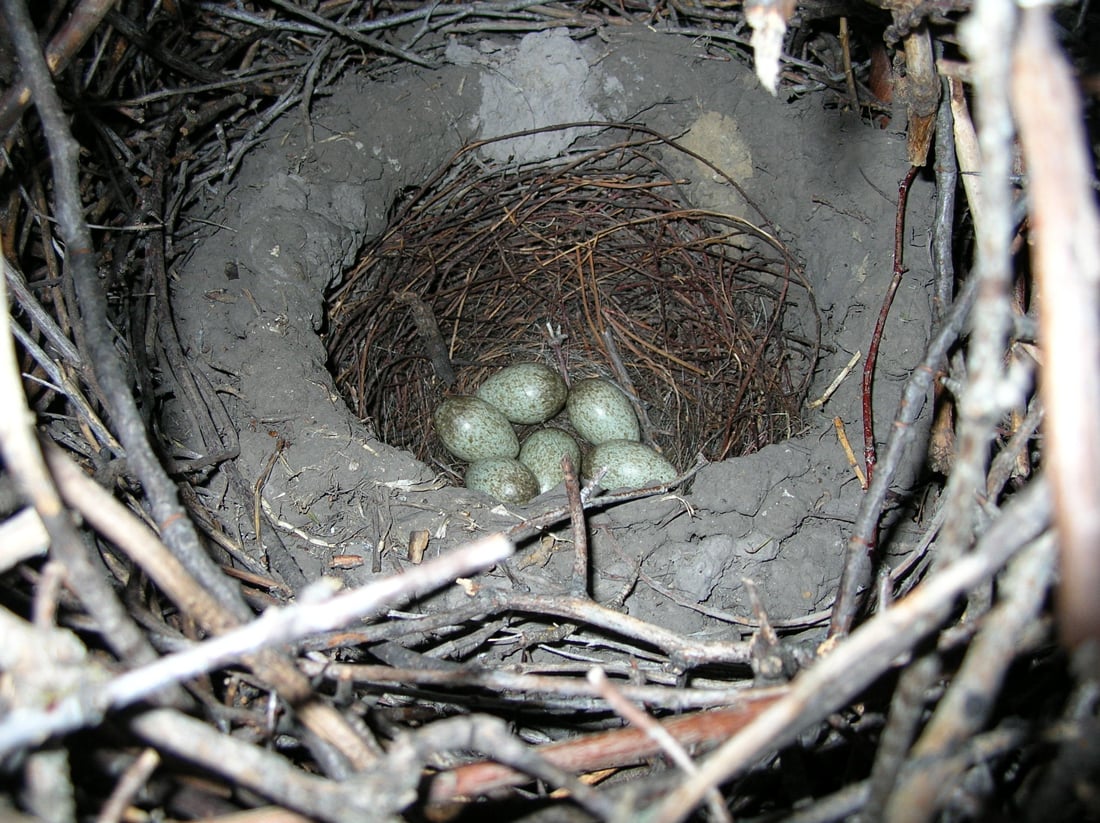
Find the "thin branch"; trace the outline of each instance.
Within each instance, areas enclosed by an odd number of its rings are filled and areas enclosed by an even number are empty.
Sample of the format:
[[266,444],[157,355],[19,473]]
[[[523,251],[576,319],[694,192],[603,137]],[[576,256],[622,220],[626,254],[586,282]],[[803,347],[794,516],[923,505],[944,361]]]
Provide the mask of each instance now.
[[1038,615],[1048,592],[1048,586],[1053,576],[1056,555],[1054,536],[1049,533],[1034,543],[1011,563],[999,587],[1005,596],[983,621],[983,626],[967,652],[963,664],[911,753],[911,767],[890,798],[884,819],[892,823],[922,823],[933,818],[946,795],[961,777],[959,766],[950,762],[950,756],[961,745],[982,730],[993,711],[1008,667],[1016,658],[1023,637]]
[[978,280],[972,277],[966,284],[940,328],[929,344],[924,360],[913,372],[906,385],[884,455],[866,493],[861,501],[854,528],[847,547],[845,560],[829,630],[830,636],[844,635],[851,629],[871,580],[873,567],[871,550],[889,488],[901,463],[906,450],[916,434],[913,425],[924,405],[936,373],[948,350],[961,333],[978,293]]
[[1049,8],[1023,10],[1021,33],[1016,45],[1014,98],[1030,183],[1029,207],[1034,241],[1032,256],[1038,276],[1040,328],[1045,367],[1041,390],[1047,415],[1045,463],[1050,466],[1062,555],[1062,571],[1058,602],[1059,623],[1064,642],[1071,647],[1089,638],[1100,644],[1100,558],[1096,555],[1100,540],[1100,392],[1100,216],[1091,184],[1095,167],[1089,153],[1077,83],[1055,40]]

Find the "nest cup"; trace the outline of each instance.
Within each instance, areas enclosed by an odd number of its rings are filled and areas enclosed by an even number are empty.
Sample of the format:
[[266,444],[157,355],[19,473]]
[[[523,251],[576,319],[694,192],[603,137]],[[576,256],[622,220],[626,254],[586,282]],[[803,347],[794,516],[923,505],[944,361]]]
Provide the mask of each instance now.
[[627,125],[602,124],[594,144],[549,162],[489,165],[478,154],[485,141],[462,148],[397,209],[385,233],[366,248],[330,298],[327,343],[335,381],[353,409],[384,440],[441,467],[455,466],[432,429],[432,411],[446,395],[472,394],[487,376],[512,363],[538,361],[560,370],[569,382],[596,375],[613,381],[631,397],[642,424],[643,438],[684,471],[700,456],[714,460],[748,453],[798,432],[799,412],[816,362],[820,325],[811,291],[793,257],[755,205],[758,220],[693,208],[683,193],[687,182],[667,172],[669,152],[690,156],[720,175],[751,206],[737,183],[708,162],[657,133]]

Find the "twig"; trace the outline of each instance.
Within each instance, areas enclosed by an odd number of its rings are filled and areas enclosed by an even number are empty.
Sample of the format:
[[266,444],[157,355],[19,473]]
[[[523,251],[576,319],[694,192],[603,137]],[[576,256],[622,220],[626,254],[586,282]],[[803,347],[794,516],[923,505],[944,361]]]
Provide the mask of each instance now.
[[320,35],[327,31],[385,54],[391,55],[426,68],[437,68],[433,63],[415,54],[329,20],[305,8],[283,0],[269,0],[275,5],[292,15],[308,20],[312,25],[293,24],[287,21],[271,21],[259,16],[216,3],[203,3],[199,4],[202,9],[228,18],[251,24],[264,29],[287,29]]
[[1034,242],[1032,256],[1038,276],[1040,325],[1045,365],[1041,391],[1047,413],[1046,442],[1061,545],[1061,581],[1057,606],[1062,640],[1071,648],[1088,638],[1100,644],[1100,561],[1096,550],[1100,543],[1100,425],[1096,414],[1100,404],[1100,217],[1090,183],[1095,167],[1087,153],[1081,104],[1072,72],[1055,39],[1047,8],[1023,10],[1016,48],[1013,95],[1030,182],[1029,204]]
[[[15,366],[16,360],[7,310],[0,310],[0,395],[6,408],[0,416],[0,449],[7,469],[13,476],[26,499],[33,505],[49,535],[52,553],[67,569],[71,586],[94,617],[107,643],[121,659],[135,664],[147,662],[155,657],[153,649],[122,605],[115,592],[87,557],[84,544],[62,503],[45,463],[33,429],[33,417],[25,405],[23,391]],[[6,278],[0,278],[0,306],[7,306]],[[14,31],[20,20],[9,21],[15,35]]]
[[841,16],[839,22],[839,42],[841,50],[842,61],[850,111],[857,113],[860,111],[859,99],[852,64],[850,45],[850,39],[848,19],[846,16]]
[[902,673],[890,704],[889,717],[880,737],[867,787],[866,803],[855,823],[873,823],[882,819],[882,815],[925,713],[926,692],[940,674],[941,668],[938,656],[933,653],[921,658],[906,668]]
[[868,487],[867,477],[860,466],[846,434],[843,421],[839,416],[834,418],[834,427],[836,431],[838,440],[845,454],[846,458],[856,477],[862,490],[866,491]]
[[947,760],[955,749],[982,729],[993,711],[1006,671],[1018,653],[1022,636],[1039,613],[1053,576],[1056,554],[1054,536],[1048,533],[1030,546],[1012,562],[999,587],[1004,597],[983,621],[983,626],[968,650],[963,664],[912,751],[912,766],[890,798],[884,819],[890,823],[920,823],[934,816],[944,796],[961,776],[959,766]]
[[[606,705],[595,688],[582,678],[556,675],[518,673],[501,668],[491,668],[467,663],[443,667],[444,661],[437,661],[432,658],[420,657],[435,667],[425,668],[397,665],[346,664],[308,660],[299,662],[304,672],[316,677],[325,677],[339,683],[391,684],[395,687],[427,686],[447,691],[450,701],[461,702],[453,690],[475,688],[520,695],[546,708],[606,711]],[[637,660],[627,660],[620,664],[604,663],[603,668],[626,678],[641,674],[648,679],[668,681],[663,685],[639,685],[624,682],[617,687],[622,696],[648,706],[676,712],[727,707],[749,697],[758,698],[776,694],[783,689],[747,689],[742,685],[733,685],[729,688],[684,687],[676,675],[638,665]],[[577,664],[566,664],[570,673],[577,668]],[[370,649],[380,649],[380,643]]]
[[850,630],[871,580],[873,564],[871,551],[878,523],[890,484],[901,463],[906,449],[915,435],[913,424],[922,409],[936,372],[946,353],[960,333],[978,293],[978,280],[972,277],[965,285],[939,330],[930,342],[923,361],[911,375],[904,390],[883,458],[861,502],[853,532],[849,539],[829,631],[830,636],[842,635]]
[[635,410],[641,425],[643,441],[649,445],[654,445],[654,427],[649,418],[647,409],[641,397],[638,393],[623,362],[615,341],[615,335],[612,328],[605,328],[600,335],[619,386],[625,390]]
[[[952,102],[949,91],[940,101],[936,127],[935,160],[936,202],[932,242],[932,259],[935,277],[932,305],[933,324],[938,325],[949,309],[955,288],[954,243],[954,226],[956,214],[956,197],[958,185],[958,165],[952,132],[953,126]],[[934,390],[932,429],[929,438],[928,459],[929,467],[946,475],[950,472],[955,450],[955,414],[954,401],[939,383]]]
[[750,658],[749,644],[741,642],[701,641],[605,607],[586,599],[517,593],[488,586],[481,586],[475,594],[477,601],[497,611],[521,611],[555,616],[590,625],[637,640],[658,648],[668,654],[675,666],[685,670],[709,663],[747,663]]
[[[406,737],[417,750],[420,760],[426,762],[439,753],[449,750],[478,750],[490,755],[495,760],[512,768],[569,791],[575,801],[598,819],[609,820],[614,816],[614,808],[609,800],[542,755],[538,749],[526,746],[509,733],[503,720],[485,716],[452,717],[433,724],[420,731]],[[399,750],[403,741],[399,740],[395,748]]]
[[954,250],[953,246],[958,180],[958,165],[952,134],[954,122],[949,94],[945,94],[941,99],[937,116],[934,171],[935,175],[936,201],[932,243],[932,260],[936,278],[933,296],[933,323],[938,324],[949,309],[954,292],[955,282]]
[[68,750],[61,747],[52,747],[31,754],[23,768],[25,783],[24,790],[26,810],[40,820],[48,820],[52,823],[77,823],[77,813],[74,787],[70,777],[72,766]]
[[[584,772],[635,765],[658,754],[660,749],[651,736],[639,728],[624,728],[582,736],[541,746],[538,751],[545,759],[571,771]],[[666,718],[659,723],[682,747],[710,746],[736,733],[777,700],[782,692],[775,689],[762,694],[747,693],[744,704],[735,707]],[[428,800],[433,805],[446,804],[462,797],[477,797],[497,789],[525,782],[522,774],[495,763],[481,762],[462,766],[434,778],[430,786]]]
[[167,543],[203,584],[243,616],[249,612],[238,590],[231,586],[205,553],[192,526],[178,502],[174,485],[156,458],[115,347],[107,317],[106,303],[95,267],[95,251],[84,217],[78,185],[79,149],[68,128],[68,122],[38,46],[36,33],[21,0],[3,0],[4,13],[26,82],[31,88],[49,146],[53,166],[58,226],[66,245],[68,267],[74,284],[84,322],[83,327],[89,350],[89,359],[96,378],[110,405],[111,417],[127,455],[128,465],[140,480]]
[[[677,766],[687,774],[696,774],[698,768],[685,749],[666,728],[645,712],[634,705],[620,693],[607,677],[606,673],[599,667],[591,667],[586,678],[600,693],[618,715],[631,724],[642,730],[673,762]],[[706,793],[708,806],[715,820],[732,823],[732,819],[720,793],[715,787]]]
[[96,823],[118,823],[129,805],[161,762],[159,754],[153,749],[145,749],[129,766],[118,781],[96,818]]
[[[98,442],[120,456],[125,456],[122,447],[104,425],[79,387],[70,377],[67,369],[51,360],[46,353],[18,324],[10,324],[11,331],[20,344],[52,381],[59,392],[63,394],[73,405],[77,412],[95,436]],[[2,264],[4,268],[10,270],[6,260]]]
[[895,222],[892,277],[884,298],[868,349],[867,357],[864,363],[862,389],[863,411],[864,447],[867,480],[873,479],[877,453],[874,431],[873,402],[873,381],[878,352],[889,311],[905,270],[903,259],[905,215],[908,201],[908,190],[919,168],[913,164],[898,187],[898,203]]
[[[865,805],[870,787],[869,780],[849,785],[818,801],[808,808],[800,810],[784,818],[785,823],[834,823],[839,820],[875,820],[864,807],[860,816],[856,815]],[[999,727],[971,738],[950,759],[953,767],[964,769],[1018,749],[1027,740],[1027,733],[1016,724],[1008,722]],[[1041,819],[1053,806],[1043,806],[1037,818]],[[1060,804],[1065,795],[1056,795]]]
[[411,314],[418,334],[438,379],[447,387],[453,386],[457,380],[446,345],[431,307],[412,291],[404,291],[393,295],[394,301],[407,305]]
[[[185,613],[197,620],[209,632],[222,633],[242,624],[236,615],[195,580],[176,558],[126,509],[104,490],[88,478],[57,449],[48,449],[47,457],[68,504],[81,511],[89,522],[132,557]],[[328,740],[353,764],[361,768],[373,759],[374,755],[367,743],[349,727],[341,715],[325,703],[313,699],[312,689],[307,679],[286,659],[266,652],[246,660],[256,673],[275,686],[284,698],[297,705],[297,713],[303,724],[323,739]]]
[[330,823],[342,823],[353,816],[363,819],[380,819],[385,808],[407,804],[412,798],[405,786],[405,780],[384,770],[373,773],[384,778],[389,784],[373,778],[370,773],[342,782],[307,773],[276,754],[219,731],[208,724],[177,712],[162,709],[144,712],[131,719],[130,728],[157,750],[202,767],[236,785],[252,790],[289,808]]
[[377,613],[389,606],[451,582],[460,577],[489,567],[506,558],[512,551],[512,544],[499,534],[474,543],[398,575],[319,602],[304,601],[282,609],[270,610],[259,619],[181,652],[165,657],[116,677],[98,689],[89,704],[81,695],[59,700],[47,710],[26,712],[18,718],[18,723],[0,723],[0,756],[49,735],[73,730],[96,720],[107,707],[122,707],[155,693],[163,687],[252,655],[265,649],[345,625],[353,620]]
[[[83,0],[69,14],[63,27],[50,41],[46,50],[45,59],[50,71],[56,74],[61,72],[95,32],[104,17],[115,4],[112,0]],[[19,119],[32,97],[31,87],[25,82],[8,89],[0,103],[0,135],[5,135]]]
[[587,526],[577,473],[570,455],[564,455],[561,460],[561,465],[570,513],[571,532],[574,545],[574,560],[570,590],[572,595],[579,598],[587,596],[589,583],[589,556]]
[[976,0],[971,16],[958,30],[973,63],[981,154],[981,220],[976,222],[977,260],[972,278],[979,284],[979,301],[974,313],[967,355],[967,387],[957,399],[959,412],[958,449],[944,493],[947,503],[946,519],[937,545],[936,566],[947,565],[967,551],[973,539],[978,497],[984,486],[991,442],[1000,417],[1018,397],[1006,381],[1004,354],[1012,324],[1010,289],[1013,272],[1010,251],[1012,230],[1010,176],[1012,172],[1012,125],[1008,87],[1015,9],[996,0]]
[[837,390],[843,382],[851,373],[862,355],[862,351],[856,351],[852,356],[848,362],[840,371],[834,379],[818,398],[807,403],[807,408],[818,408],[824,405],[832,396]]

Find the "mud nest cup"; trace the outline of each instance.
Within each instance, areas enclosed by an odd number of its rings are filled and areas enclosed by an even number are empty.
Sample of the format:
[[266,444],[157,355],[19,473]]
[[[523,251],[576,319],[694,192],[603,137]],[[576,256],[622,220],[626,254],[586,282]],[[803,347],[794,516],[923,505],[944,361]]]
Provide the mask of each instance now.
[[432,430],[432,411],[445,395],[472,394],[486,377],[508,364],[536,361],[552,366],[573,381],[594,375],[610,379],[631,396],[642,423],[643,437],[683,471],[697,461],[746,454],[798,432],[799,412],[817,359],[820,324],[810,288],[794,258],[756,206],[757,221],[692,207],[667,167],[670,151],[691,157],[700,172],[719,174],[750,205],[740,186],[714,165],[657,133],[631,126],[602,124],[591,145],[552,161],[490,165],[478,153],[487,140],[461,149],[403,203],[380,238],[368,246],[330,298],[327,340],[333,375],[352,408],[382,439],[442,468],[455,465]]

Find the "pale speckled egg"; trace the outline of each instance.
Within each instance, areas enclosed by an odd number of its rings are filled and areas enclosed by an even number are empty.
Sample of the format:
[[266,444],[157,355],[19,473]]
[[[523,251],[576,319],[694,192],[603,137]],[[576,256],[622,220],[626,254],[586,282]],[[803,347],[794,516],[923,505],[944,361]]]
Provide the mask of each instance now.
[[535,424],[544,422],[559,412],[566,403],[567,387],[561,376],[549,367],[539,363],[522,363],[506,367],[487,378],[477,390],[475,395],[501,411],[511,422],[521,424]]
[[465,483],[467,488],[483,492],[503,502],[516,503],[526,502],[538,494],[538,482],[529,468],[515,459],[498,457],[479,460],[470,464],[466,472]]
[[495,457],[515,458],[519,450],[518,439],[510,423],[500,411],[477,397],[460,396],[446,399],[436,409],[433,417],[436,433],[447,450],[457,458],[468,462]]
[[562,457],[568,453],[575,467],[580,471],[581,452],[576,440],[565,431],[554,428],[544,428],[533,432],[523,441],[519,454],[519,460],[530,469],[537,480],[540,494],[545,492],[563,482],[564,476],[561,466]]
[[677,476],[676,470],[668,460],[651,448],[639,442],[619,439],[596,445],[588,455],[585,464],[585,476],[590,477],[599,469],[605,466],[609,468],[600,483],[604,489],[634,488],[669,482]]
[[595,446],[611,440],[639,440],[640,434],[639,423],[631,403],[624,393],[608,381],[596,378],[580,380],[570,389],[567,401],[567,408],[570,421],[579,434]]

